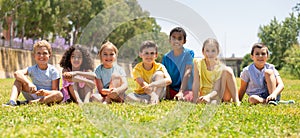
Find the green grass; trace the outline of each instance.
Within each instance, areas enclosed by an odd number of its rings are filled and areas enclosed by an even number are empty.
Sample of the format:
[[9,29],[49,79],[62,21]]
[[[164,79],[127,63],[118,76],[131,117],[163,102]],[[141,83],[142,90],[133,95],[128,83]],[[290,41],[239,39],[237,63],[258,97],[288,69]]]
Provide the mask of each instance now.
[[[74,104],[65,104],[49,106],[36,104],[21,106],[13,108],[9,107],[2,107],[0,115],[0,137],[217,137],[300,137],[300,85],[300,80],[290,80],[284,79],[285,89],[282,94],[282,99],[286,100],[291,99],[295,100],[297,104],[291,105],[282,105],[274,106],[262,105],[250,106],[246,101],[247,97],[244,97],[242,105],[238,108],[232,104],[223,104],[216,106],[203,105],[203,104],[198,105],[187,103],[171,101],[162,101],[159,105],[153,106],[134,104],[121,104],[103,105],[95,103],[87,104],[81,107]],[[0,100],[3,104],[8,101],[14,79],[0,79],[1,88],[0,91]],[[132,85],[131,79],[129,84]],[[24,97],[20,96],[21,100]]]

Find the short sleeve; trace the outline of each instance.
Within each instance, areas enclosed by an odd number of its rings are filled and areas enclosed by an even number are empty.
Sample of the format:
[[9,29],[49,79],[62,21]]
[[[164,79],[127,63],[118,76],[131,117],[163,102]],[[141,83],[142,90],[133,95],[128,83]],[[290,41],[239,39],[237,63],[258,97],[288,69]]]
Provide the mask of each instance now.
[[246,67],[246,69],[245,67],[241,73],[240,77],[243,81],[248,82],[249,82],[250,79],[249,74],[248,67]]
[[96,77],[97,79],[101,79],[101,65],[99,65],[95,70]]
[[126,75],[125,70],[121,67],[119,67],[119,72],[122,77],[126,77]]
[[168,72],[166,68],[162,63],[161,65],[161,69],[164,74],[168,74]]
[[30,76],[31,78],[32,72],[35,66],[32,66],[28,67],[27,71],[29,76]]
[[140,77],[141,77],[141,71],[139,67],[139,64],[137,64],[135,68],[133,70],[132,75],[133,73],[133,78],[134,80]]
[[193,64],[194,55],[194,51],[193,50],[189,50],[186,54],[187,54],[184,62],[186,62],[186,64],[191,65]]
[[51,66],[51,78],[52,82],[54,80],[60,79],[60,74],[57,69],[53,66]]

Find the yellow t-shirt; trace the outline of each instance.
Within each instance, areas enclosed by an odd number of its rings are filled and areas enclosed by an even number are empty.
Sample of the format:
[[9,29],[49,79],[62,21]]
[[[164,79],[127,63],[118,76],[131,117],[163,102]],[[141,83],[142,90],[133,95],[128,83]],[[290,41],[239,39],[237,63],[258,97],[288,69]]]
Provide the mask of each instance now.
[[209,71],[207,68],[205,61],[205,59],[193,59],[196,61],[196,65],[198,69],[200,78],[200,87],[199,89],[202,94],[205,95],[209,93],[213,90],[213,86],[215,82],[219,79],[220,79],[222,73],[222,69],[224,66],[221,62],[213,69],[215,70]]
[[[166,73],[167,70],[166,69],[161,63],[156,63],[156,61],[153,65],[152,69],[150,70],[149,71],[144,69],[143,64],[142,62],[138,63],[134,68],[132,74],[133,72],[133,78],[134,80],[140,77],[146,82],[149,84],[150,83],[151,83],[152,78],[153,74],[157,71],[163,71],[163,73]],[[136,81],[135,83],[136,87],[134,91],[138,94],[145,94],[144,90]]]

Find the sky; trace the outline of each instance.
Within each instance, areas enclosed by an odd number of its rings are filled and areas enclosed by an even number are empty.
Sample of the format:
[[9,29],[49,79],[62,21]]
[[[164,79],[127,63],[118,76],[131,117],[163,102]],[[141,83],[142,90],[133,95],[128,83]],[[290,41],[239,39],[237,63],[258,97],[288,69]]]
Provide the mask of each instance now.
[[161,1],[155,0],[138,0],[142,8],[150,12],[150,16],[156,18],[157,23],[162,27],[162,31],[168,34],[173,27],[180,26],[187,30],[187,43],[183,46],[195,50],[195,57],[201,57],[202,55],[201,51],[202,43],[206,38],[211,37],[216,38],[220,45],[223,58],[224,57],[233,57],[233,53],[235,57],[242,57],[249,53],[250,53],[251,47],[254,43],[259,42],[257,35],[260,26],[267,25],[275,18],[281,22],[293,12],[292,9],[299,1],[293,0],[225,0],[227,1],[219,0],[165,0]]

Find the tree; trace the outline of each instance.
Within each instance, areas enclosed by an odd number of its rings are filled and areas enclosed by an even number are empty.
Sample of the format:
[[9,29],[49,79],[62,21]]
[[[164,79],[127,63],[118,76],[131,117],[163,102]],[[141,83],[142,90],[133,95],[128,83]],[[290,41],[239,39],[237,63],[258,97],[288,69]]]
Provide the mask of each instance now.
[[119,60],[132,61],[137,57],[137,50],[141,43],[146,40],[153,40],[160,43],[166,40],[167,36],[160,33],[160,26],[156,22],[154,18],[150,18],[148,12],[142,10],[140,6],[136,0],[106,0],[104,3],[104,9],[87,25],[82,34],[80,39],[80,43],[92,47],[97,46],[98,50],[104,41],[108,40],[115,44],[120,50],[119,56]]
[[245,67],[249,65],[253,62],[251,58],[251,54],[249,53],[244,56],[241,64],[240,67],[241,70]]
[[286,68],[290,73],[291,74],[295,76],[299,79],[300,79],[300,46],[298,45],[293,45],[291,48],[286,51],[284,55],[285,55],[284,61],[285,60],[286,62],[285,68],[286,66]]
[[298,43],[297,38],[299,34],[299,21],[298,23],[299,18],[295,17],[293,13],[289,15],[291,16],[286,18],[285,19],[282,23],[278,22],[276,18],[273,19],[269,25],[262,26],[260,27],[260,31],[258,34],[258,36],[265,45],[267,45],[271,54],[270,55],[269,62],[275,65],[278,70],[279,70],[287,63],[284,59],[284,54],[288,48],[289,50],[293,45]]

